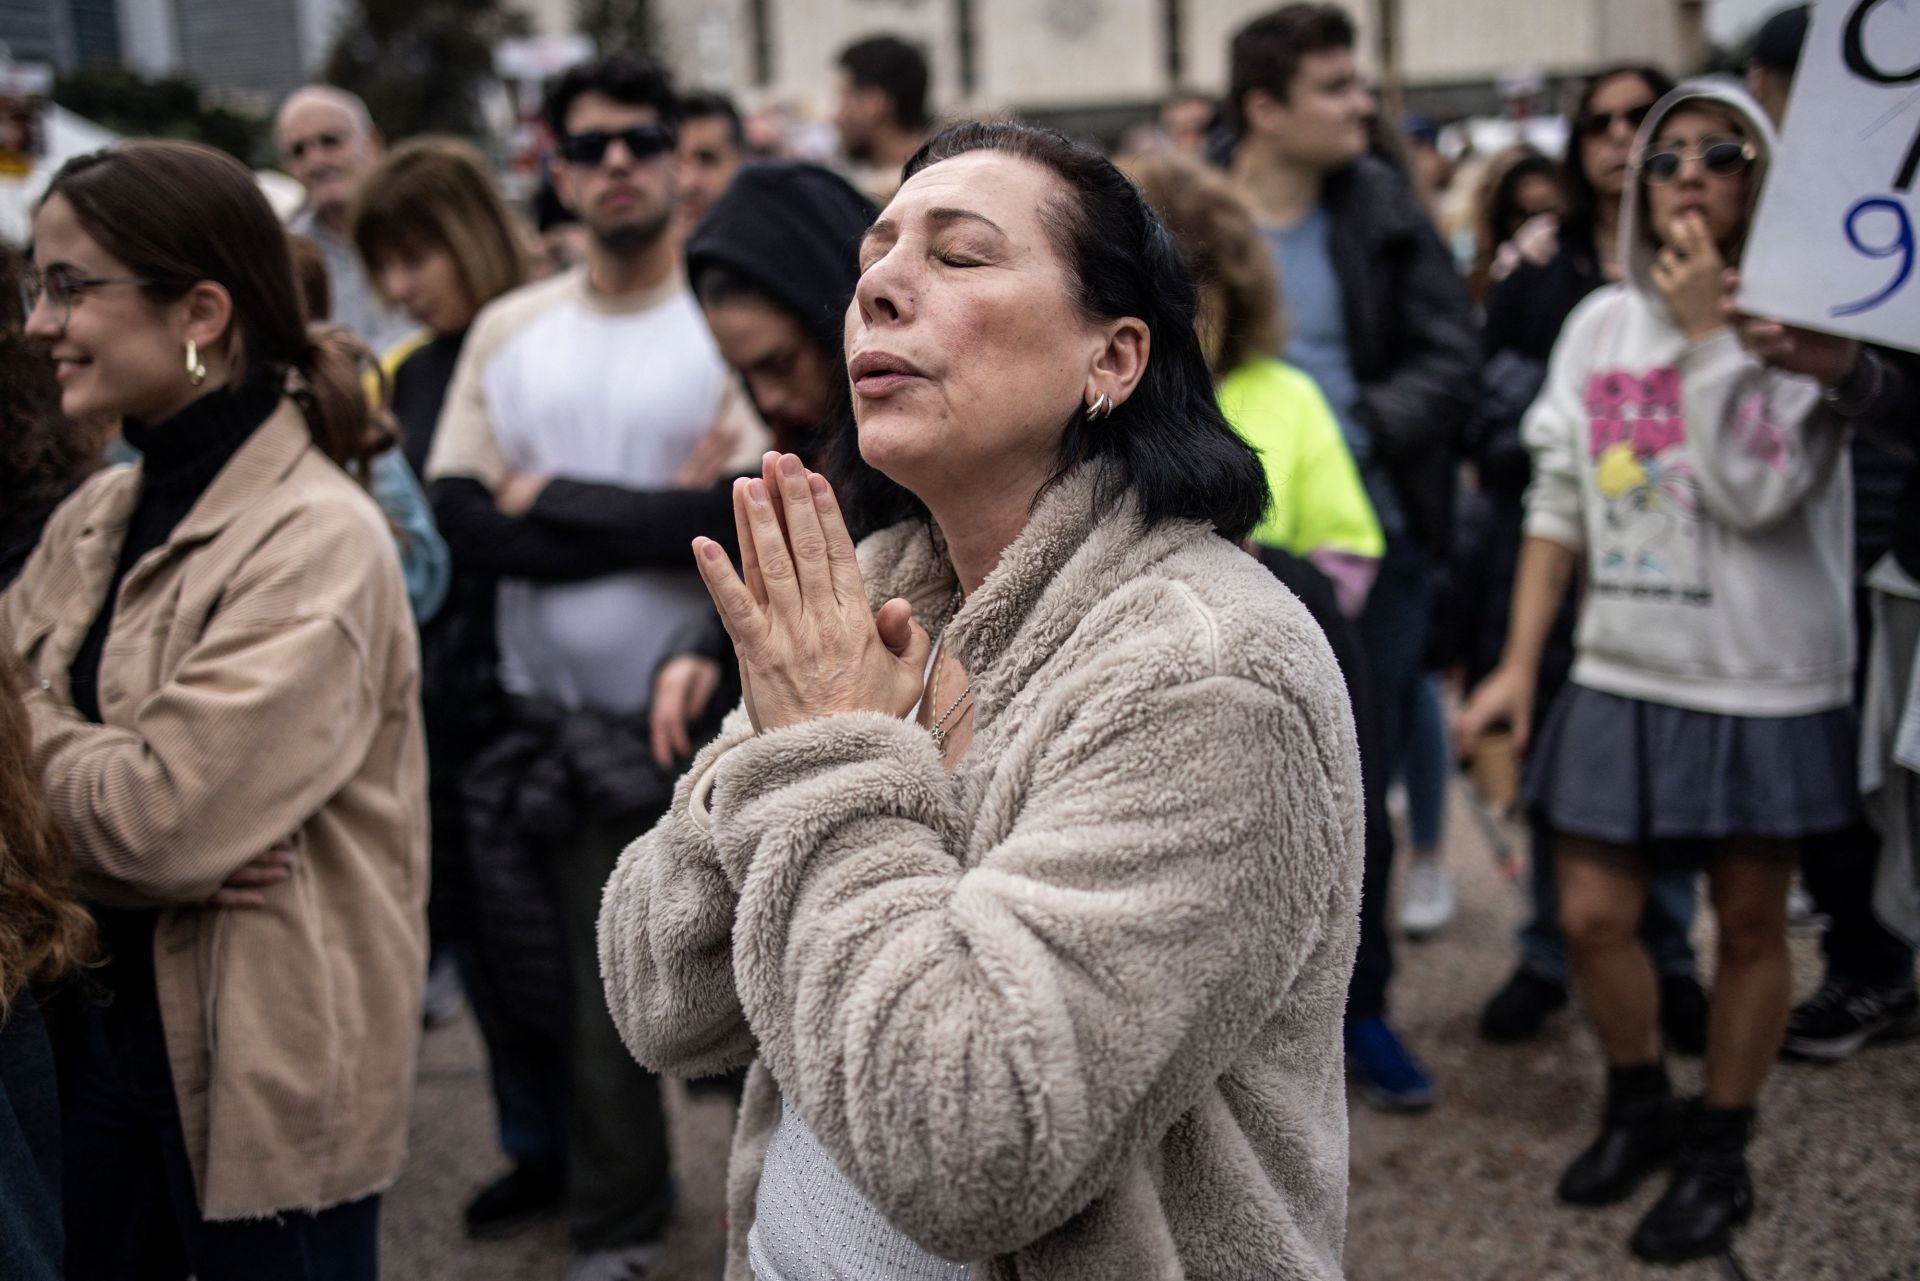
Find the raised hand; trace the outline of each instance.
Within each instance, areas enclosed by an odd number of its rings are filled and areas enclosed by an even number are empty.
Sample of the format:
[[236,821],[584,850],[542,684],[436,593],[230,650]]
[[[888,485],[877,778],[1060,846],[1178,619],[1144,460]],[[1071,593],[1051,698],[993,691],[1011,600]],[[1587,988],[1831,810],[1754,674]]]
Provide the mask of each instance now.
[[1700,339],[1728,324],[1721,303],[1726,294],[1726,265],[1701,215],[1686,214],[1674,219],[1668,228],[1669,242],[1660,250],[1650,271],[1653,282],[1662,294],[1677,326],[1691,339]]
[[757,730],[778,728],[835,713],[870,710],[904,718],[920,698],[930,642],[903,599],[889,600],[877,614],[869,609],[852,541],[830,484],[822,476],[808,471],[796,456],[769,453],[760,479],[736,481],[733,496],[742,552],[741,574],[736,574],[720,545],[704,537],[694,541],[696,562],[739,656],[750,715]]
[[1786,372],[1810,376],[1830,388],[1844,382],[1853,372],[1861,356],[1861,344],[1856,340],[1789,325],[1782,321],[1739,311],[1735,299],[1739,282],[1738,273],[1729,270],[1722,312],[1728,323],[1733,324],[1742,344],[1764,363]]

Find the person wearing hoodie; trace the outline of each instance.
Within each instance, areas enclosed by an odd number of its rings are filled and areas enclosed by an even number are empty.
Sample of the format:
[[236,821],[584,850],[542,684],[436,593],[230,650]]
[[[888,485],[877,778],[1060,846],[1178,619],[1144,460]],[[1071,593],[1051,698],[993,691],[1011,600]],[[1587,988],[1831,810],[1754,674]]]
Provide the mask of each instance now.
[[[1464,741],[1503,720],[1525,744],[1540,651],[1575,570],[1586,572],[1571,678],[1540,732],[1527,784],[1527,802],[1553,833],[1571,971],[1609,1067],[1603,1130],[1559,1180],[1561,1199],[1586,1206],[1622,1201],[1647,1174],[1672,1161],[1673,1181],[1632,1234],[1635,1254],[1666,1263],[1717,1254],[1754,1208],[1745,1150],[1758,1098],[1779,1048],[1791,997],[1786,902],[1800,843],[1845,826],[1853,812],[1850,494],[1844,427],[1813,378],[1772,368],[1741,344],[1723,305],[1774,143],[1767,117],[1737,86],[1713,80],[1684,84],[1654,106],[1639,131],[1620,235],[1626,279],[1596,291],[1570,315],[1523,431],[1535,463],[1506,653],[1460,714]],[[1673,1099],[1661,1057],[1656,973],[1636,933],[1653,874],[1685,866],[1704,867],[1719,929],[1703,1098],[1684,1107]]]
[[[1618,63],[1598,70],[1584,82],[1570,114],[1575,129],[1561,173],[1568,206],[1546,237],[1522,233],[1530,248],[1510,274],[1492,284],[1486,298],[1482,399],[1468,430],[1467,452],[1480,483],[1463,508],[1485,513],[1484,536],[1456,543],[1457,573],[1446,611],[1454,627],[1466,633],[1456,641],[1469,688],[1497,667],[1511,611],[1510,587],[1523,538],[1524,497],[1532,466],[1521,432],[1522,419],[1544,383],[1549,355],[1568,317],[1584,297],[1623,274],[1617,236],[1638,126],[1674,82],[1654,66]],[[1529,888],[1532,911],[1518,932],[1518,965],[1481,1012],[1481,1033],[1496,1043],[1535,1037],[1549,1016],[1567,1004],[1568,975],[1549,834],[1530,822]],[[1662,1025],[1670,1049],[1694,1056],[1704,1051],[1707,1003],[1688,936],[1698,904],[1694,876],[1677,873],[1655,877],[1641,926],[1660,975]],[[1563,686],[1571,663],[1575,599],[1558,612],[1543,655],[1532,706],[1543,715]]]
[[[842,341],[842,320],[858,277],[858,243],[879,212],[870,200],[839,175],[813,164],[769,161],[742,170],[696,228],[685,249],[686,273],[723,359],[741,377],[779,452],[796,454],[813,464],[824,427],[851,412]],[[698,731],[710,708],[728,705],[718,694],[738,695],[733,649],[715,613],[682,629],[654,674],[650,729],[654,758],[664,770],[691,758],[704,738]]]

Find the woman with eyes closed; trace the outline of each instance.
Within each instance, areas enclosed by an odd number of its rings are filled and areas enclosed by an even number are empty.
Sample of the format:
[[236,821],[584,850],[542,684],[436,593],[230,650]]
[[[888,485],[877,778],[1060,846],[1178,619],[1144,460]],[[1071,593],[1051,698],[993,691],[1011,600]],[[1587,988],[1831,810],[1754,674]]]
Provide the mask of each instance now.
[[[829,441],[830,475],[863,458],[877,474],[838,487],[786,454],[734,487],[742,566],[704,538],[693,549],[743,668],[744,702],[682,780],[669,816],[630,848],[607,888],[600,926],[601,961],[613,1016],[641,1062],[687,1076],[752,1064],[734,1145],[728,1275],[733,1281],[829,1278],[1333,1278],[1341,1275],[1347,1173],[1341,1018],[1355,948],[1361,836],[1360,782],[1351,713],[1325,640],[1300,605],[1239,547],[1268,501],[1258,460],[1222,419],[1194,326],[1195,289],[1172,238],[1110,162],[1050,131],[1003,123],[955,125],[922,148],[865,242],[844,329],[854,415]],[[855,548],[842,502],[888,524]]]
[[[1585,577],[1570,680],[1546,717],[1528,766],[1527,805],[1554,837],[1561,917],[1573,977],[1608,1067],[1602,1131],[1559,1180],[1559,1197],[1581,1206],[1618,1203],[1656,1168],[1672,1163],[1672,1180],[1631,1237],[1635,1254],[1669,1263],[1718,1254],[1755,1206],[1745,1152],[1760,1094],[1783,1039],[1790,993],[1786,898],[1802,843],[1846,827],[1855,812],[1851,532],[1844,401],[1811,377],[1768,367],[1730,328],[1726,301],[1774,144],[1768,120],[1739,88],[1706,79],[1683,85],[1654,106],[1640,131],[1619,234],[1625,281],[1594,293],[1570,315],[1523,430],[1534,465],[1505,653],[1462,710],[1456,730],[1463,742],[1504,721],[1524,751],[1546,635],[1577,570]],[[1673,1097],[1662,1061],[1658,975],[1636,931],[1655,875],[1703,870],[1715,913],[1717,957],[1708,1020],[1703,1097],[1682,1107]]]

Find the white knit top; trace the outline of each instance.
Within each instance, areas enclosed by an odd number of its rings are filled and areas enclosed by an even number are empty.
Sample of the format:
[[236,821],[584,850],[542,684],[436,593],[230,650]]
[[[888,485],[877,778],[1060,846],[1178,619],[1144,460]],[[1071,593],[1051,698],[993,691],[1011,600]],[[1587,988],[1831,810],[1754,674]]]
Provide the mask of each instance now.
[[748,1234],[748,1257],[755,1281],[969,1281],[970,1266],[934,1257],[891,1224],[846,1177],[789,1102],[783,1099],[781,1119],[770,1141],[758,1189],[755,1220]]

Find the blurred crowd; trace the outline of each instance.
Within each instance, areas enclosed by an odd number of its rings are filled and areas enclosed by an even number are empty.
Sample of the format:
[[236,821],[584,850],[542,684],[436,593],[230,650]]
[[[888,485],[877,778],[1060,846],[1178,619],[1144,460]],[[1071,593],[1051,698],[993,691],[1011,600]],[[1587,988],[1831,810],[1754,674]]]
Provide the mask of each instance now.
[[[646,1277],[677,1193],[659,1082],[624,1045],[602,989],[601,894],[628,844],[666,812],[684,768],[742,697],[741,666],[688,549],[700,537],[741,556],[733,485],[773,449],[839,479],[856,461],[843,335],[864,239],[938,123],[920,50],[880,35],[838,55],[835,164],[798,161],[719,92],[678,93],[658,67],[608,55],[557,76],[544,104],[551,149],[529,207],[509,203],[479,150],[454,137],[387,138],[353,94],[312,84],[280,104],[275,139],[307,204],[282,227],[241,165],[192,144],[135,140],[63,167],[0,274],[0,1064],[0,1273],[27,1279],[375,1277],[379,1197],[401,1170],[420,1032],[470,1009],[484,1040],[504,1168],[463,1210],[476,1238],[562,1213],[571,1233],[570,1281]],[[1566,105],[1566,154],[1444,155],[1433,120],[1383,120],[1340,7],[1297,2],[1235,32],[1224,91],[1179,94],[1113,158],[1170,234],[1198,288],[1197,328],[1221,411],[1264,466],[1273,501],[1246,546],[1312,610],[1341,664],[1357,722],[1366,824],[1357,952],[1344,1008],[1345,1069],[1367,1104],[1400,1111],[1446,1104],[1392,1016],[1395,937],[1448,929],[1457,901],[1442,842],[1449,794],[1525,827],[1531,911],[1479,1026],[1490,1042],[1531,1039],[1576,996],[1599,1041],[1594,1143],[1567,1158],[1562,1200],[1607,1205],[1658,1172],[1670,1181],[1630,1242],[1644,1259],[1675,1262],[1720,1251],[1755,1206],[1745,1147],[1778,1055],[1834,1060],[1920,1033],[1912,665],[1920,634],[1920,358],[1739,311],[1738,271],[1808,25],[1805,5],[1767,20],[1738,79],[1675,80],[1650,64],[1595,68]],[[1825,916],[1823,982],[1791,1009],[1787,930],[1794,911]],[[1704,1056],[1704,1095],[1676,1097],[1667,1056]],[[1709,993],[1693,943],[1700,911],[1716,920]],[[899,518],[877,502],[852,510],[858,538]],[[738,1095],[738,1072],[693,1083]]]

